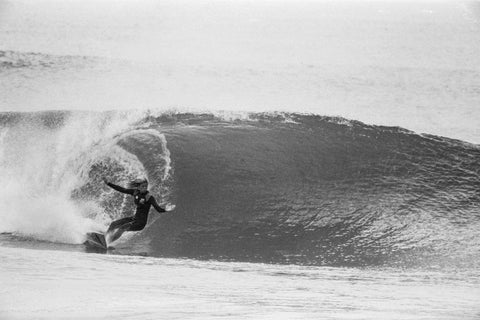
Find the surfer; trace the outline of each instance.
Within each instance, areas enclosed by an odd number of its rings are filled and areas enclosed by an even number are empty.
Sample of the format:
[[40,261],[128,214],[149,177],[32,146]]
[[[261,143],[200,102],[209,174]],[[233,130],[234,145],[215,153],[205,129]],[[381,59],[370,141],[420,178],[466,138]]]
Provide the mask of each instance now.
[[132,195],[134,198],[134,202],[136,206],[136,211],[134,216],[119,219],[112,222],[107,230],[107,234],[109,238],[109,242],[112,242],[116,240],[126,231],[138,231],[143,230],[147,222],[148,216],[151,206],[152,206],[160,213],[167,212],[167,210],[159,206],[154,197],[148,193],[148,183],[147,179],[137,179],[130,182],[128,188],[121,187],[110,182],[105,178],[102,180],[111,188],[122,193]]

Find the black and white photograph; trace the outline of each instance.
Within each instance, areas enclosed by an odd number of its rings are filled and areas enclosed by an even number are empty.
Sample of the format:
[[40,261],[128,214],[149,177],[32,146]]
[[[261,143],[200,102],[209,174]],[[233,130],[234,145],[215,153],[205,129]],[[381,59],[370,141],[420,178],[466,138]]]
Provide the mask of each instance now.
[[0,320],[126,319],[164,320],[480,320],[480,0],[0,0]]

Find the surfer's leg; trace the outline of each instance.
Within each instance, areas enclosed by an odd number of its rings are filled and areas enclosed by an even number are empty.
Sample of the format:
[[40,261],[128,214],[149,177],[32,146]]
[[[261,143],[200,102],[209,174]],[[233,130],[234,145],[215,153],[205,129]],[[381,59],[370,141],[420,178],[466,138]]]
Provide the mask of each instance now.
[[146,225],[146,223],[137,221],[133,221],[133,223],[132,223],[127,231],[140,231],[144,229]]
[[105,235],[106,237],[107,242],[111,243],[112,242],[118,239],[123,233],[124,232],[129,229],[132,224],[134,220],[134,217],[126,217],[112,222],[107,231]]
[[134,222],[128,222],[119,227],[112,232],[110,233],[108,233],[108,242],[113,242],[120,238],[122,234],[130,228],[133,223]]
[[143,230],[146,224],[132,219],[133,221],[128,222],[109,233],[107,233],[108,241],[109,243],[114,241],[121,237],[122,234],[127,231],[138,231]]
[[109,233],[127,223],[129,223],[133,221],[133,217],[125,217],[127,218],[123,218],[113,221],[110,225],[107,231],[107,233]]

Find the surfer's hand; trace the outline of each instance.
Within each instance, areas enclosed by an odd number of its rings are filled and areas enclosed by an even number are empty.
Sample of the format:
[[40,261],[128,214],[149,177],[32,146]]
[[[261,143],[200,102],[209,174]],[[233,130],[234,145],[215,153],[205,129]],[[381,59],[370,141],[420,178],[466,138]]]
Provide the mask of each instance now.
[[170,212],[174,210],[176,206],[171,204],[167,204],[164,208],[166,212]]

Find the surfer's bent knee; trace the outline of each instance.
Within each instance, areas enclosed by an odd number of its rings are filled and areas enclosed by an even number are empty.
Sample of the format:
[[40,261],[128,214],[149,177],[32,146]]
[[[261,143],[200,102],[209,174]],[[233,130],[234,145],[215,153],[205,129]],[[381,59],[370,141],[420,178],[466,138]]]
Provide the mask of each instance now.
[[128,231],[140,231],[144,229],[146,224],[138,224],[136,223],[134,221],[128,229]]

